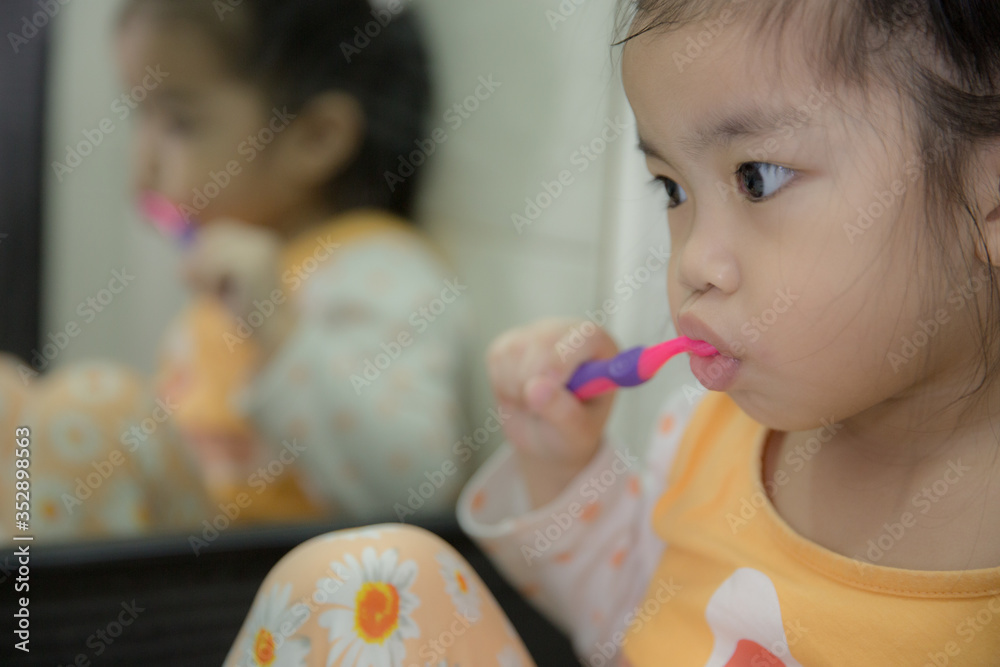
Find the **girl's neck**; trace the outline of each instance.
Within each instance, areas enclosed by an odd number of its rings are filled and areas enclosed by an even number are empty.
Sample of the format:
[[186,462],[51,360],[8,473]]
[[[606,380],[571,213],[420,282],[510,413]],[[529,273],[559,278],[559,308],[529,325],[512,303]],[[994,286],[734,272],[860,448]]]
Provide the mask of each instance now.
[[336,208],[325,202],[321,203],[305,203],[287,212],[270,225],[271,229],[287,241],[314,227],[327,222],[337,214]]
[[[986,388],[975,399],[941,410],[948,400],[930,401],[916,393],[887,402],[856,416],[813,431],[792,433],[772,432],[764,451],[764,480],[788,480],[784,485],[771,484],[774,505],[780,515],[803,536],[845,556],[879,565],[924,570],[951,570],[1000,567],[1000,434],[997,390]],[[881,539],[890,549],[871,549],[869,542]]]

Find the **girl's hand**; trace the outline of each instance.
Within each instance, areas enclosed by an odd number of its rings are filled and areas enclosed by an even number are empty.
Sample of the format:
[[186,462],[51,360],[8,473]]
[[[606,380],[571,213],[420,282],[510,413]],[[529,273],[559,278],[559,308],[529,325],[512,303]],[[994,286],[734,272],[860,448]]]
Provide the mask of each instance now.
[[[192,289],[214,296],[223,302],[235,318],[245,318],[258,308],[257,304],[271,299],[274,292],[279,289],[278,271],[282,245],[280,237],[272,231],[232,219],[217,219],[199,228],[193,243],[186,253],[182,270],[185,281]],[[267,354],[280,343],[290,327],[290,309],[287,304],[275,305],[274,310],[255,331],[255,336]]]
[[618,353],[618,346],[604,330],[589,323],[585,329],[590,335],[584,335],[580,327],[586,320],[548,319],[506,332],[492,342],[487,353],[487,363],[492,388],[501,409],[511,415],[504,423],[504,432],[520,460],[534,506],[538,507],[555,498],[576,475],[590,462],[597,450],[614,400],[613,392],[582,402],[564,386],[580,363],[593,359],[609,358]]

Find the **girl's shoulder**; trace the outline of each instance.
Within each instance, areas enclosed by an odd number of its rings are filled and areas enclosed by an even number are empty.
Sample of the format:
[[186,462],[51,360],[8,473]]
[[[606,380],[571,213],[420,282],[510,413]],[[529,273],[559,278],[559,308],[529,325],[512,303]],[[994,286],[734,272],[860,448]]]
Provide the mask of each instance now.
[[288,242],[283,251],[283,261],[287,266],[301,265],[309,261],[325,263],[328,259],[348,248],[374,243],[411,251],[435,252],[435,245],[428,235],[408,221],[387,211],[376,209],[356,209],[336,216],[323,223],[300,233]]
[[405,219],[380,209],[356,209],[340,215],[302,232],[287,242],[282,252],[281,272],[291,283],[307,282],[309,277],[322,271],[342,276],[373,273],[379,283],[378,275],[389,274],[406,276],[414,284],[425,284],[428,280],[438,282],[455,274],[454,263],[430,236]]

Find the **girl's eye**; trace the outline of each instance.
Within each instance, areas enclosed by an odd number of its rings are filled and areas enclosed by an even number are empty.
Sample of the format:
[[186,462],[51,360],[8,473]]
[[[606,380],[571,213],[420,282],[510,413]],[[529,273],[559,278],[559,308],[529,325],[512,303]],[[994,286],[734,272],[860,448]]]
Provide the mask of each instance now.
[[197,131],[199,123],[196,113],[186,108],[179,108],[169,105],[161,109],[159,113],[163,127],[168,134],[184,137],[192,135]]
[[687,201],[687,196],[683,189],[674,181],[665,177],[657,177],[655,180],[663,184],[668,198],[668,209],[673,209]]
[[192,134],[196,128],[196,122],[192,119],[188,117],[174,115],[167,120],[167,132],[181,136],[187,136]]
[[766,200],[775,194],[795,176],[795,172],[790,169],[768,163],[755,162],[741,164],[736,171],[736,175],[738,186],[751,200],[758,201]]

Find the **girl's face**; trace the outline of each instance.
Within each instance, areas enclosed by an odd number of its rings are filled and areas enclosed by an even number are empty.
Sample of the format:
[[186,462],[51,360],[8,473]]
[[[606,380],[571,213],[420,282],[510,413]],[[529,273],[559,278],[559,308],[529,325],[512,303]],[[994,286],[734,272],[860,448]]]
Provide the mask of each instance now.
[[851,92],[832,88],[807,71],[802,54],[773,52],[776,46],[755,38],[735,22],[718,22],[710,29],[699,23],[668,33],[652,31],[629,40],[624,52],[623,77],[651,174],[661,180],[668,197],[672,253],[668,270],[668,290],[673,322],[680,334],[706,340],[740,363],[730,383],[699,377],[710,388],[725,391],[754,419],[778,430],[799,431],[820,427],[822,420],[841,421],[869,410],[872,417],[898,400],[929,391],[940,398],[956,387],[966,388],[977,340],[970,301],[977,294],[948,282],[932,244],[919,235],[928,224],[924,216],[922,164],[937,157],[921,154],[906,137],[898,100],[887,96],[863,107]]
[[280,139],[293,117],[271,109],[255,86],[237,80],[224,69],[223,60],[205,32],[185,23],[156,20],[140,13],[128,19],[118,35],[118,63],[128,90],[151,82],[149,70],[160,71],[161,81],[152,88],[135,112],[134,161],[134,184],[138,191],[153,190],[165,196],[201,222],[223,217],[234,217],[253,224],[271,226],[295,206],[299,192],[284,176],[285,147]]

